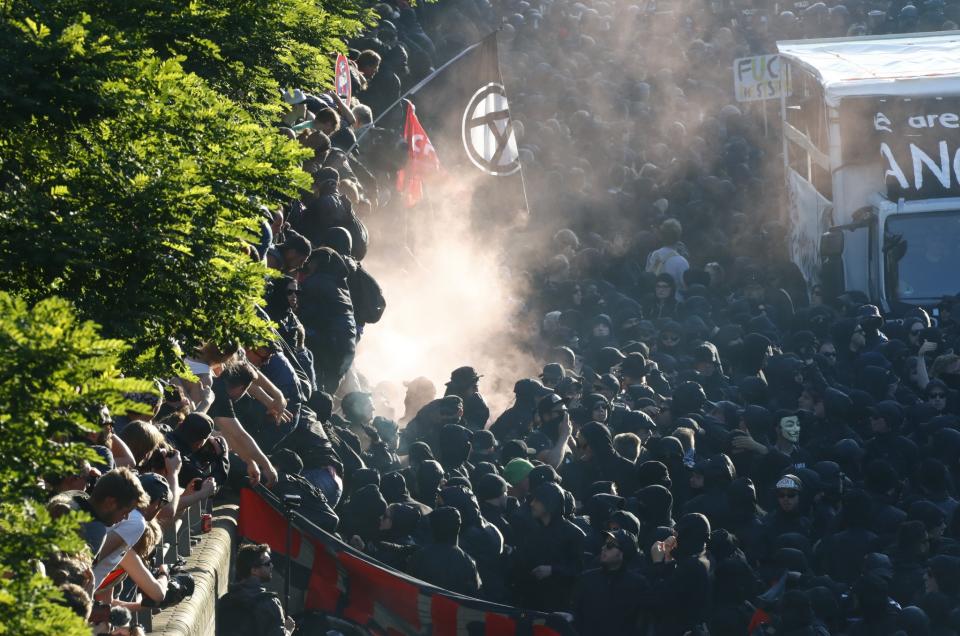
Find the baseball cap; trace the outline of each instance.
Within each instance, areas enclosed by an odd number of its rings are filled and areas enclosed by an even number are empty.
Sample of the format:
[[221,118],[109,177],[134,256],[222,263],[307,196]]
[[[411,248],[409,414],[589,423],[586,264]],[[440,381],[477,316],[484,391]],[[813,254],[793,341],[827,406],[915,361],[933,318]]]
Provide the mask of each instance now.
[[138,475],[141,485],[146,493],[149,497],[151,502],[160,501],[167,503],[171,500],[171,491],[167,480],[161,475],[154,473],[145,473]]
[[791,490],[802,491],[802,483],[798,477],[789,474],[783,476],[776,484],[775,488],[778,490]]
[[504,469],[503,477],[511,486],[515,486],[520,483],[523,479],[527,477],[534,467],[530,461],[520,458],[515,458],[510,461]]

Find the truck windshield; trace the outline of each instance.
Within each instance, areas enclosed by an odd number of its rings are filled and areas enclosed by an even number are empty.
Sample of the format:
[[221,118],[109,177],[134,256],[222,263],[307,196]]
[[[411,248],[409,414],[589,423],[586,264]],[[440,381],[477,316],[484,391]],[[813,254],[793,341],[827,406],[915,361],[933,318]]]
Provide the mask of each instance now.
[[956,293],[958,285],[955,274],[960,265],[960,210],[933,213],[893,215],[887,218],[884,230],[884,247],[885,285],[888,297],[910,303],[922,303],[938,300],[945,295]]

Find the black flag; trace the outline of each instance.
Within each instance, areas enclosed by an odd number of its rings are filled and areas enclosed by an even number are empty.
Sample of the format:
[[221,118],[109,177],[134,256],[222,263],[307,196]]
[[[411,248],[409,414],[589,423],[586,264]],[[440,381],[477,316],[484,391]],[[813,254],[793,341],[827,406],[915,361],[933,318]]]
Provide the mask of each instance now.
[[463,193],[467,185],[472,193],[474,218],[490,222],[509,221],[526,212],[526,203],[518,148],[507,97],[500,73],[496,33],[492,33],[445,64],[411,91],[411,97],[424,128],[428,131],[443,169],[455,184],[454,190],[445,187],[439,196],[455,196],[454,192]]

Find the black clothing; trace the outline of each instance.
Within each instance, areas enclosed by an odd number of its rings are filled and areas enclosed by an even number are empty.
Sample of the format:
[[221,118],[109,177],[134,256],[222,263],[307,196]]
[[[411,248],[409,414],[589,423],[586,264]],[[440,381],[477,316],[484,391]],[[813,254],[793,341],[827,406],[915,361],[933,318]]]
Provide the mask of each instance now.
[[456,545],[432,544],[422,548],[410,557],[408,568],[411,575],[439,587],[470,596],[478,596],[481,589],[481,581],[475,561],[463,550]]
[[575,625],[578,635],[583,636],[617,634],[628,635],[641,633],[638,623],[641,609],[635,600],[649,592],[649,585],[646,579],[622,565],[619,569],[611,572],[601,568],[585,571],[577,582],[574,604]]
[[259,582],[245,581],[230,586],[228,592],[218,601],[216,614],[217,620],[216,636],[285,636],[284,615],[281,603],[277,595],[266,590]]

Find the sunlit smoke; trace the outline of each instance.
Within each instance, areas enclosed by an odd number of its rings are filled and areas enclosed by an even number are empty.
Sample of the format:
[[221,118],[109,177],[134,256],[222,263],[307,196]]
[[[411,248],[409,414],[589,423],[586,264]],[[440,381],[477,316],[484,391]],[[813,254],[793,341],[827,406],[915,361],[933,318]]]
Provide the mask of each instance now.
[[483,377],[479,385],[494,418],[512,402],[513,383],[519,378],[537,374],[538,364],[524,349],[529,337],[515,312],[524,291],[504,263],[494,231],[478,233],[470,221],[471,182],[447,176],[447,191],[453,185],[456,191],[446,194],[435,186],[428,201],[398,218],[370,220],[375,244],[364,264],[384,289],[388,309],[379,323],[367,327],[359,344],[355,368],[372,387],[386,381],[393,385],[390,399],[398,418],[403,415],[402,400],[403,383],[423,375],[434,382],[440,396],[454,368],[473,365]]

